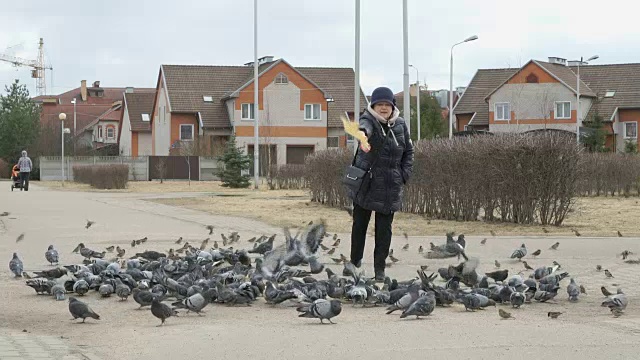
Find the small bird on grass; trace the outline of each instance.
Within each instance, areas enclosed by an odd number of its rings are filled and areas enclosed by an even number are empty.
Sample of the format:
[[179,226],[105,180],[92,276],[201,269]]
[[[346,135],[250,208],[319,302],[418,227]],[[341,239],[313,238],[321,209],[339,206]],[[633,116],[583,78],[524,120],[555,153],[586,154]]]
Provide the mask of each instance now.
[[550,312],[552,311],[548,312],[548,317],[550,317],[552,319],[557,319],[561,314],[562,316],[563,312]]
[[553,250],[557,250],[560,244],[561,243],[557,242],[551,246],[550,249]]
[[549,233],[549,230],[544,227],[542,229],[544,233]]
[[579,236],[577,237],[581,236],[581,233],[577,232],[579,231],[575,229],[570,229],[574,232],[575,236]]
[[499,316],[504,320],[505,319],[515,319],[511,314],[511,313],[506,311],[502,309],[499,309],[498,314],[499,312]]
[[534,257],[536,257],[540,255],[541,254],[541,250],[539,249],[537,250],[531,254]]
[[607,269],[605,269],[604,272],[606,277],[608,278],[612,278],[614,277],[611,272]]
[[91,226],[95,224],[95,222],[87,219],[86,222],[85,229],[89,229]]

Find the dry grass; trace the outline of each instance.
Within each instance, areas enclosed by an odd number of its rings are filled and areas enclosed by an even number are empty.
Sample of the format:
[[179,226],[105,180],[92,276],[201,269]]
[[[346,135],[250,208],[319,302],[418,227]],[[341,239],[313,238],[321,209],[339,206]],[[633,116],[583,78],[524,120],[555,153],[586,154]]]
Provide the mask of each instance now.
[[[349,233],[351,228],[351,219],[346,211],[328,207],[309,201],[309,193],[305,190],[267,190],[266,184],[258,191],[247,189],[231,189],[220,186],[220,182],[192,182],[190,187],[186,181],[166,181],[162,184],[156,181],[148,182],[129,182],[126,190],[101,190],[93,189],[87,185],[66,182],[63,188],[60,182],[35,182],[48,188],[66,191],[80,191],[146,193],[209,192],[210,196],[191,198],[173,198],[152,200],[160,203],[204,211],[214,214],[246,217],[259,220],[278,227],[286,226],[297,227],[313,219],[324,218],[331,222],[332,231]],[[576,229],[584,236],[616,236],[618,230],[625,236],[640,236],[640,232],[636,225],[640,198],[608,197],[584,197],[577,199],[576,204],[561,227],[530,225],[522,225],[506,223],[462,222],[438,220],[429,220],[419,215],[403,213],[398,213],[394,221],[394,232],[399,233],[406,232],[412,235],[437,235],[452,231],[469,235],[486,236],[493,231],[497,235],[518,235],[569,236],[573,235],[572,229]]]

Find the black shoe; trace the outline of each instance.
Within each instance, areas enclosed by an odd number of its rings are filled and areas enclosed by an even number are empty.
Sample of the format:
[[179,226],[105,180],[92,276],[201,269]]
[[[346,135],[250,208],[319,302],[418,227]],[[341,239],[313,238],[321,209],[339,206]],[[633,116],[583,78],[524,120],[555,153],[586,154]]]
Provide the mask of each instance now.
[[[343,270],[343,276],[352,276],[353,274],[346,267]],[[362,260],[361,260],[354,264],[352,263],[356,268],[360,268],[361,264],[362,264]]]
[[375,281],[382,282],[386,279],[385,272],[384,270],[375,270]]

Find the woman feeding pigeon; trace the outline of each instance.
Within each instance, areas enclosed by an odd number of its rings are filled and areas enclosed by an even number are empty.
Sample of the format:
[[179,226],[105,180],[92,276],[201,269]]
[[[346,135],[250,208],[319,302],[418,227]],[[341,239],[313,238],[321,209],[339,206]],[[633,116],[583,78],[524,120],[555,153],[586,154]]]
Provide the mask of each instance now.
[[359,129],[366,137],[368,145],[360,143],[354,161],[354,166],[368,171],[357,194],[351,191],[350,196],[353,201],[353,219],[351,239],[351,263],[357,267],[361,266],[364,250],[366,235],[372,212],[375,212],[375,234],[374,267],[376,280],[383,281],[385,276],[385,263],[390,249],[392,234],[392,224],[395,212],[401,209],[403,187],[408,181],[412,173],[413,161],[413,146],[405,120],[399,116],[399,111],[396,106],[393,92],[388,87],[379,87],[373,91],[370,104],[359,119]]

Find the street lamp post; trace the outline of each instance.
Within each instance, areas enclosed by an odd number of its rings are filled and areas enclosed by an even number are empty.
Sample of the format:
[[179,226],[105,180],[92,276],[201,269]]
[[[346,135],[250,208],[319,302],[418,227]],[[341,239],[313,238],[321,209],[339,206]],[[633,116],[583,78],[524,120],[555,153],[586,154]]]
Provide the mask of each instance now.
[[[581,117],[580,98],[580,67],[584,61],[582,56],[578,62],[577,69],[577,101],[576,108],[577,112],[576,121],[576,137],[577,145],[581,144],[580,143],[580,127],[582,123]],[[600,57],[597,55],[595,55],[586,60],[587,62],[598,59]]]
[[259,66],[258,63],[258,33],[257,29],[258,19],[257,9],[258,10],[257,0],[254,0],[254,72],[254,107],[254,158],[254,188],[257,189],[259,188],[259,120],[259,114],[258,71]]
[[[409,81],[409,76],[408,71],[409,66],[408,61],[408,9],[407,0],[403,0],[403,61],[404,65],[403,78],[403,91],[404,95],[403,102],[403,117],[406,119],[408,116],[410,120],[410,104]],[[407,121],[407,126],[409,134],[411,133],[410,128],[410,121]]]
[[[357,122],[359,121],[360,111],[360,46],[360,0],[355,0],[355,51],[354,58],[355,62],[354,67],[355,76],[354,77],[354,121]],[[354,155],[358,148],[357,143],[353,148]]]
[[65,113],[61,113],[59,114],[59,118],[61,121],[61,166],[62,182],[62,186],[64,186],[65,177],[64,164],[64,122],[66,118],[66,114]]
[[450,82],[449,105],[449,138],[451,139],[453,136],[453,78],[453,51],[454,47],[460,44],[476,40],[478,39],[478,35],[474,35],[460,42],[455,44],[451,47],[450,56]]
[[77,140],[76,136],[77,134],[76,115],[76,102],[77,102],[76,98],[73,98],[71,102],[72,102],[73,106],[73,124],[74,128],[73,135],[73,155],[75,158],[76,154],[76,144]]
[[417,128],[417,140],[420,140],[421,134],[421,128],[420,121],[421,123],[420,110],[420,93],[419,76],[419,72],[418,68],[412,65],[408,65],[411,67],[415,69],[417,77],[416,81],[417,93],[417,120],[416,124]]

